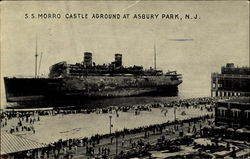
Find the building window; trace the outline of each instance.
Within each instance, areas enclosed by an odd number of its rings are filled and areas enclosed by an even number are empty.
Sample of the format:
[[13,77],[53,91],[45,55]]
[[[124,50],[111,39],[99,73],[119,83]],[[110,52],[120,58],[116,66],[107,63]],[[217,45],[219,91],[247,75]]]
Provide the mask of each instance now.
[[218,107],[217,112],[218,110],[218,115],[223,117],[227,116],[226,115],[227,108],[223,107]]
[[239,115],[241,110],[239,109],[233,108],[235,109],[231,109],[232,117],[237,118],[239,118]]
[[216,88],[216,84],[214,82],[212,87],[215,88]]
[[218,88],[221,88],[222,86],[222,84],[218,84]]
[[244,116],[246,119],[250,119],[250,110],[245,110],[244,112]]

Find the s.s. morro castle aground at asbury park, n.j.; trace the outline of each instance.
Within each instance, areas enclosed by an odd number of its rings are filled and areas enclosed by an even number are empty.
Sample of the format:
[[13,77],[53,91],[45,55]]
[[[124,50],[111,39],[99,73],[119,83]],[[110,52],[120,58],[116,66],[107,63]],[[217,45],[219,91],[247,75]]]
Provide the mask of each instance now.
[[50,67],[50,72],[47,78],[39,78],[35,72],[35,77],[31,78],[4,77],[6,96],[7,102],[15,102],[22,105],[40,106],[47,105],[60,105],[64,104],[66,105],[73,104],[75,105],[80,104],[87,98],[103,98],[132,96],[143,95],[154,93],[161,93],[176,94],[178,91],[178,85],[182,83],[182,75],[175,72],[177,71],[170,71],[164,74],[162,70],[156,70],[156,57],[154,57],[155,63],[155,68],[145,69],[141,66],[136,66],[126,67],[122,65],[122,54],[115,54],[115,61],[111,62],[111,64],[107,64],[99,65],[92,61],[92,53],[88,52],[85,52],[83,62],[74,64],[68,64],[65,62],[60,62],[55,64]]

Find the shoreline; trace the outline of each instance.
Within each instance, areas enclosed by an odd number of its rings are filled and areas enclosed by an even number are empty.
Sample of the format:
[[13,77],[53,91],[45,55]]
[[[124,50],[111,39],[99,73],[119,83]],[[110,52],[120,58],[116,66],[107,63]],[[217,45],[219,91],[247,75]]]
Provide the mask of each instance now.
[[[170,101],[166,102],[153,102],[146,104],[136,104],[129,106],[124,106],[127,107],[131,107],[139,105],[144,106],[149,106],[158,105],[158,107],[172,107],[175,105],[173,104],[181,105],[181,103],[190,104],[190,105],[195,103],[194,101],[198,100],[198,102],[204,103],[215,102],[212,100],[229,99],[231,98],[229,97],[200,97],[192,98],[178,99],[178,97],[169,97],[171,98]],[[2,109],[1,108],[1,112],[8,111],[16,112],[21,111],[40,111],[59,110],[68,110],[66,109],[78,110],[80,109],[85,110],[104,109],[111,107],[123,107],[122,105],[112,106],[92,106],[91,108],[83,106],[71,106],[53,107],[29,107],[21,106],[20,108],[18,107],[9,107]]]

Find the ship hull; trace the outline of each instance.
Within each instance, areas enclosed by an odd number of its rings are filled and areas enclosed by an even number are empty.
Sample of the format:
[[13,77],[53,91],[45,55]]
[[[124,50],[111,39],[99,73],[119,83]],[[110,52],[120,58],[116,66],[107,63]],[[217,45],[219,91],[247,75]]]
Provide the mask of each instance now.
[[88,76],[90,77],[69,78],[71,77],[65,78],[9,78],[5,77],[4,80],[5,87],[6,97],[7,102],[14,102],[20,105],[41,106],[53,106],[76,105],[83,105],[86,100],[94,98],[101,98],[124,97],[130,96],[153,95],[168,95],[172,96],[177,95],[178,89],[178,85],[182,83],[181,79],[170,77],[172,76]]

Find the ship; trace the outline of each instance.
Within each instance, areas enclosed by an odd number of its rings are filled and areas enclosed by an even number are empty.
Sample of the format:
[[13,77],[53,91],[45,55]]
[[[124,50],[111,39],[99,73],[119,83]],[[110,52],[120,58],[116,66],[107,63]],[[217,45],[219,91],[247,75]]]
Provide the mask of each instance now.
[[157,93],[164,94],[164,92],[172,93],[174,92],[178,92],[178,85],[182,83],[182,75],[177,73],[176,71],[169,71],[164,74],[162,70],[156,69],[156,59],[155,62],[155,68],[144,69],[143,66],[139,66],[135,65],[127,67],[123,66],[122,61],[122,54],[116,52],[114,61],[109,64],[105,64],[99,65],[92,61],[92,52],[84,52],[84,54],[82,62],[73,64],[69,64],[65,61],[59,62],[53,65],[49,69],[49,73],[47,77],[39,77],[37,74],[37,53],[35,54],[36,60],[35,73],[35,77],[4,77],[4,81],[6,96],[6,101],[10,103],[17,103],[18,105],[35,106],[44,106],[83,105],[86,99],[92,99],[134,96],[138,96]]

